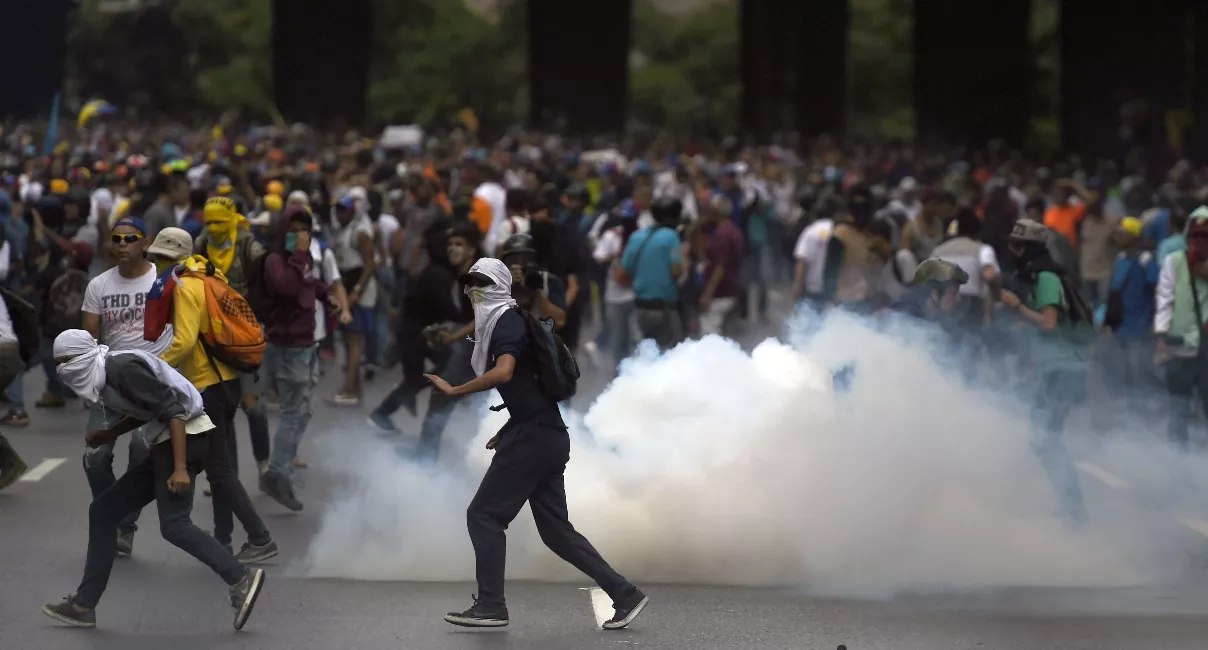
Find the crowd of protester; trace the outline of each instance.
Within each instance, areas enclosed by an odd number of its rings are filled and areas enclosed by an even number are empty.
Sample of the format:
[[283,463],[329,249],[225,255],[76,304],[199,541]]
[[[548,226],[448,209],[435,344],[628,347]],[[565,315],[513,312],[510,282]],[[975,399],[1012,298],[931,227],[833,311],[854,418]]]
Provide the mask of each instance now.
[[[0,283],[0,378],[9,407],[0,427],[28,426],[25,374],[46,375],[38,409],[61,408],[82,396],[90,410],[90,448],[82,460],[97,502],[115,486],[113,421],[97,385],[64,381],[60,341],[66,332],[84,332],[108,351],[135,351],[166,363],[183,385],[175,394],[185,414],[201,405],[216,429],[204,457],[221,553],[186,530],[178,536],[233,586],[247,611],[264,577],[236,570],[225,555],[253,564],[277,554],[275,543],[238,481],[233,420],[241,409],[248,421],[261,491],[291,510],[303,509],[293,477],[321,371],[342,349],[341,385],[327,403],[359,412],[386,435],[403,436],[391,417],[401,407],[416,416],[420,394],[442,376],[428,403],[413,455],[424,463],[437,460],[444,428],[463,393],[455,389],[489,373],[498,359],[483,341],[482,307],[464,284],[484,258],[502,261],[515,305],[552,326],[574,359],[610,375],[644,338],[664,349],[705,334],[740,335],[750,324],[771,318],[776,297],[818,311],[838,308],[874,317],[897,313],[939,322],[959,353],[955,360],[970,383],[1023,368],[1032,389],[1035,444],[1070,519],[1085,519],[1080,489],[1061,438],[1067,414],[1087,394],[1135,414],[1165,414],[1172,443],[1187,448],[1194,393],[1208,403],[1203,327],[1208,286],[1208,172],[1181,161],[1167,171],[1144,167],[1137,156],[1089,162],[1074,156],[1033,159],[995,144],[977,151],[820,139],[799,147],[663,140],[593,148],[564,137],[518,131],[492,143],[461,130],[400,146],[361,136],[275,128],[134,128],[108,122],[75,132],[45,156],[36,151],[36,128],[9,125],[0,137]],[[399,365],[403,377],[379,405],[364,404],[364,383]],[[17,479],[26,465],[0,435],[0,489]],[[131,554],[138,512],[121,513],[115,551]],[[149,458],[154,417],[130,441],[131,466]],[[258,333],[263,336],[262,360],[244,364],[240,349]],[[68,619],[100,597],[94,585],[85,599],[58,606]],[[237,555],[232,550],[233,515],[244,525],[249,539]],[[514,394],[505,400],[514,419],[527,405]],[[270,434],[268,403],[279,406],[276,434]],[[78,335],[71,358],[93,352]],[[120,508],[104,502],[98,517],[116,517]],[[535,403],[532,418],[553,417]]]

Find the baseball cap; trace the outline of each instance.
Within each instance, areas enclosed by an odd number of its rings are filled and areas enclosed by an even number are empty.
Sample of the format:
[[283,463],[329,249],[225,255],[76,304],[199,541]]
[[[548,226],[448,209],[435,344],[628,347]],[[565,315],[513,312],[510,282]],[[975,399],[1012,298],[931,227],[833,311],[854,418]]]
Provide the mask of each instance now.
[[169,260],[178,261],[183,260],[191,256],[193,252],[193,244],[192,239],[188,232],[180,228],[170,227],[160,231],[151,245],[147,249],[148,255],[157,255]]
[[144,236],[147,234],[147,228],[145,222],[140,218],[136,217],[124,216],[114,223],[114,229],[125,226],[136,229]]

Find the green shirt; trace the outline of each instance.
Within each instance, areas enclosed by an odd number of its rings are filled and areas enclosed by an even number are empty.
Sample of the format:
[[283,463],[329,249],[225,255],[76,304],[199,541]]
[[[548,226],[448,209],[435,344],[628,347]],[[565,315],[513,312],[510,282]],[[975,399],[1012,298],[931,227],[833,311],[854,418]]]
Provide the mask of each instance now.
[[1045,307],[1054,306],[1059,310],[1058,327],[1051,332],[1035,327],[1031,328],[1034,333],[1031,343],[1031,360],[1037,374],[1041,375],[1056,371],[1085,369],[1084,347],[1072,341],[1067,331],[1068,325],[1068,306],[1062,282],[1056,274],[1051,272],[1040,272],[1038,276],[1036,287],[1027,303],[1028,308],[1038,313],[1043,313]]

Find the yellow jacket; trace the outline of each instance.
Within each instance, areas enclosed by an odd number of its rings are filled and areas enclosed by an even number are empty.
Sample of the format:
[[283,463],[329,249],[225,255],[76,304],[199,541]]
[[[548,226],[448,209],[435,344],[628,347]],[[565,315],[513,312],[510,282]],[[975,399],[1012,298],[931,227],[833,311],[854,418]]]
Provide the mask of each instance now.
[[[173,311],[172,320],[174,335],[170,346],[160,355],[163,360],[176,369],[200,391],[219,382],[239,378],[238,373],[216,359],[212,359],[206,352],[200,340],[201,335],[210,331],[209,317],[207,313],[204,282],[201,278],[184,276],[178,278],[173,297]],[[205,273],[206,261],[203,256],[195,255],[182,262],[186,269]],[[219,271],[214,270],[215,277],[226,280]],[[221,374],[221,379],[214,372],[215,365]]]

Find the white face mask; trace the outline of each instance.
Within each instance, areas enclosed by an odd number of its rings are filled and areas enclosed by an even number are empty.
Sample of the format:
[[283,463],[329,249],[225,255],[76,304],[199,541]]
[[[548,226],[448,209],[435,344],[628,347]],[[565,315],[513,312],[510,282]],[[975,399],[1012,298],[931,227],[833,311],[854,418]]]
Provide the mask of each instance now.
[[481,304],[485,301],[485,293],[480,289],[474,288],[476,289],[470,289],[467,293],[471,301],[472,305],[477,306]]

